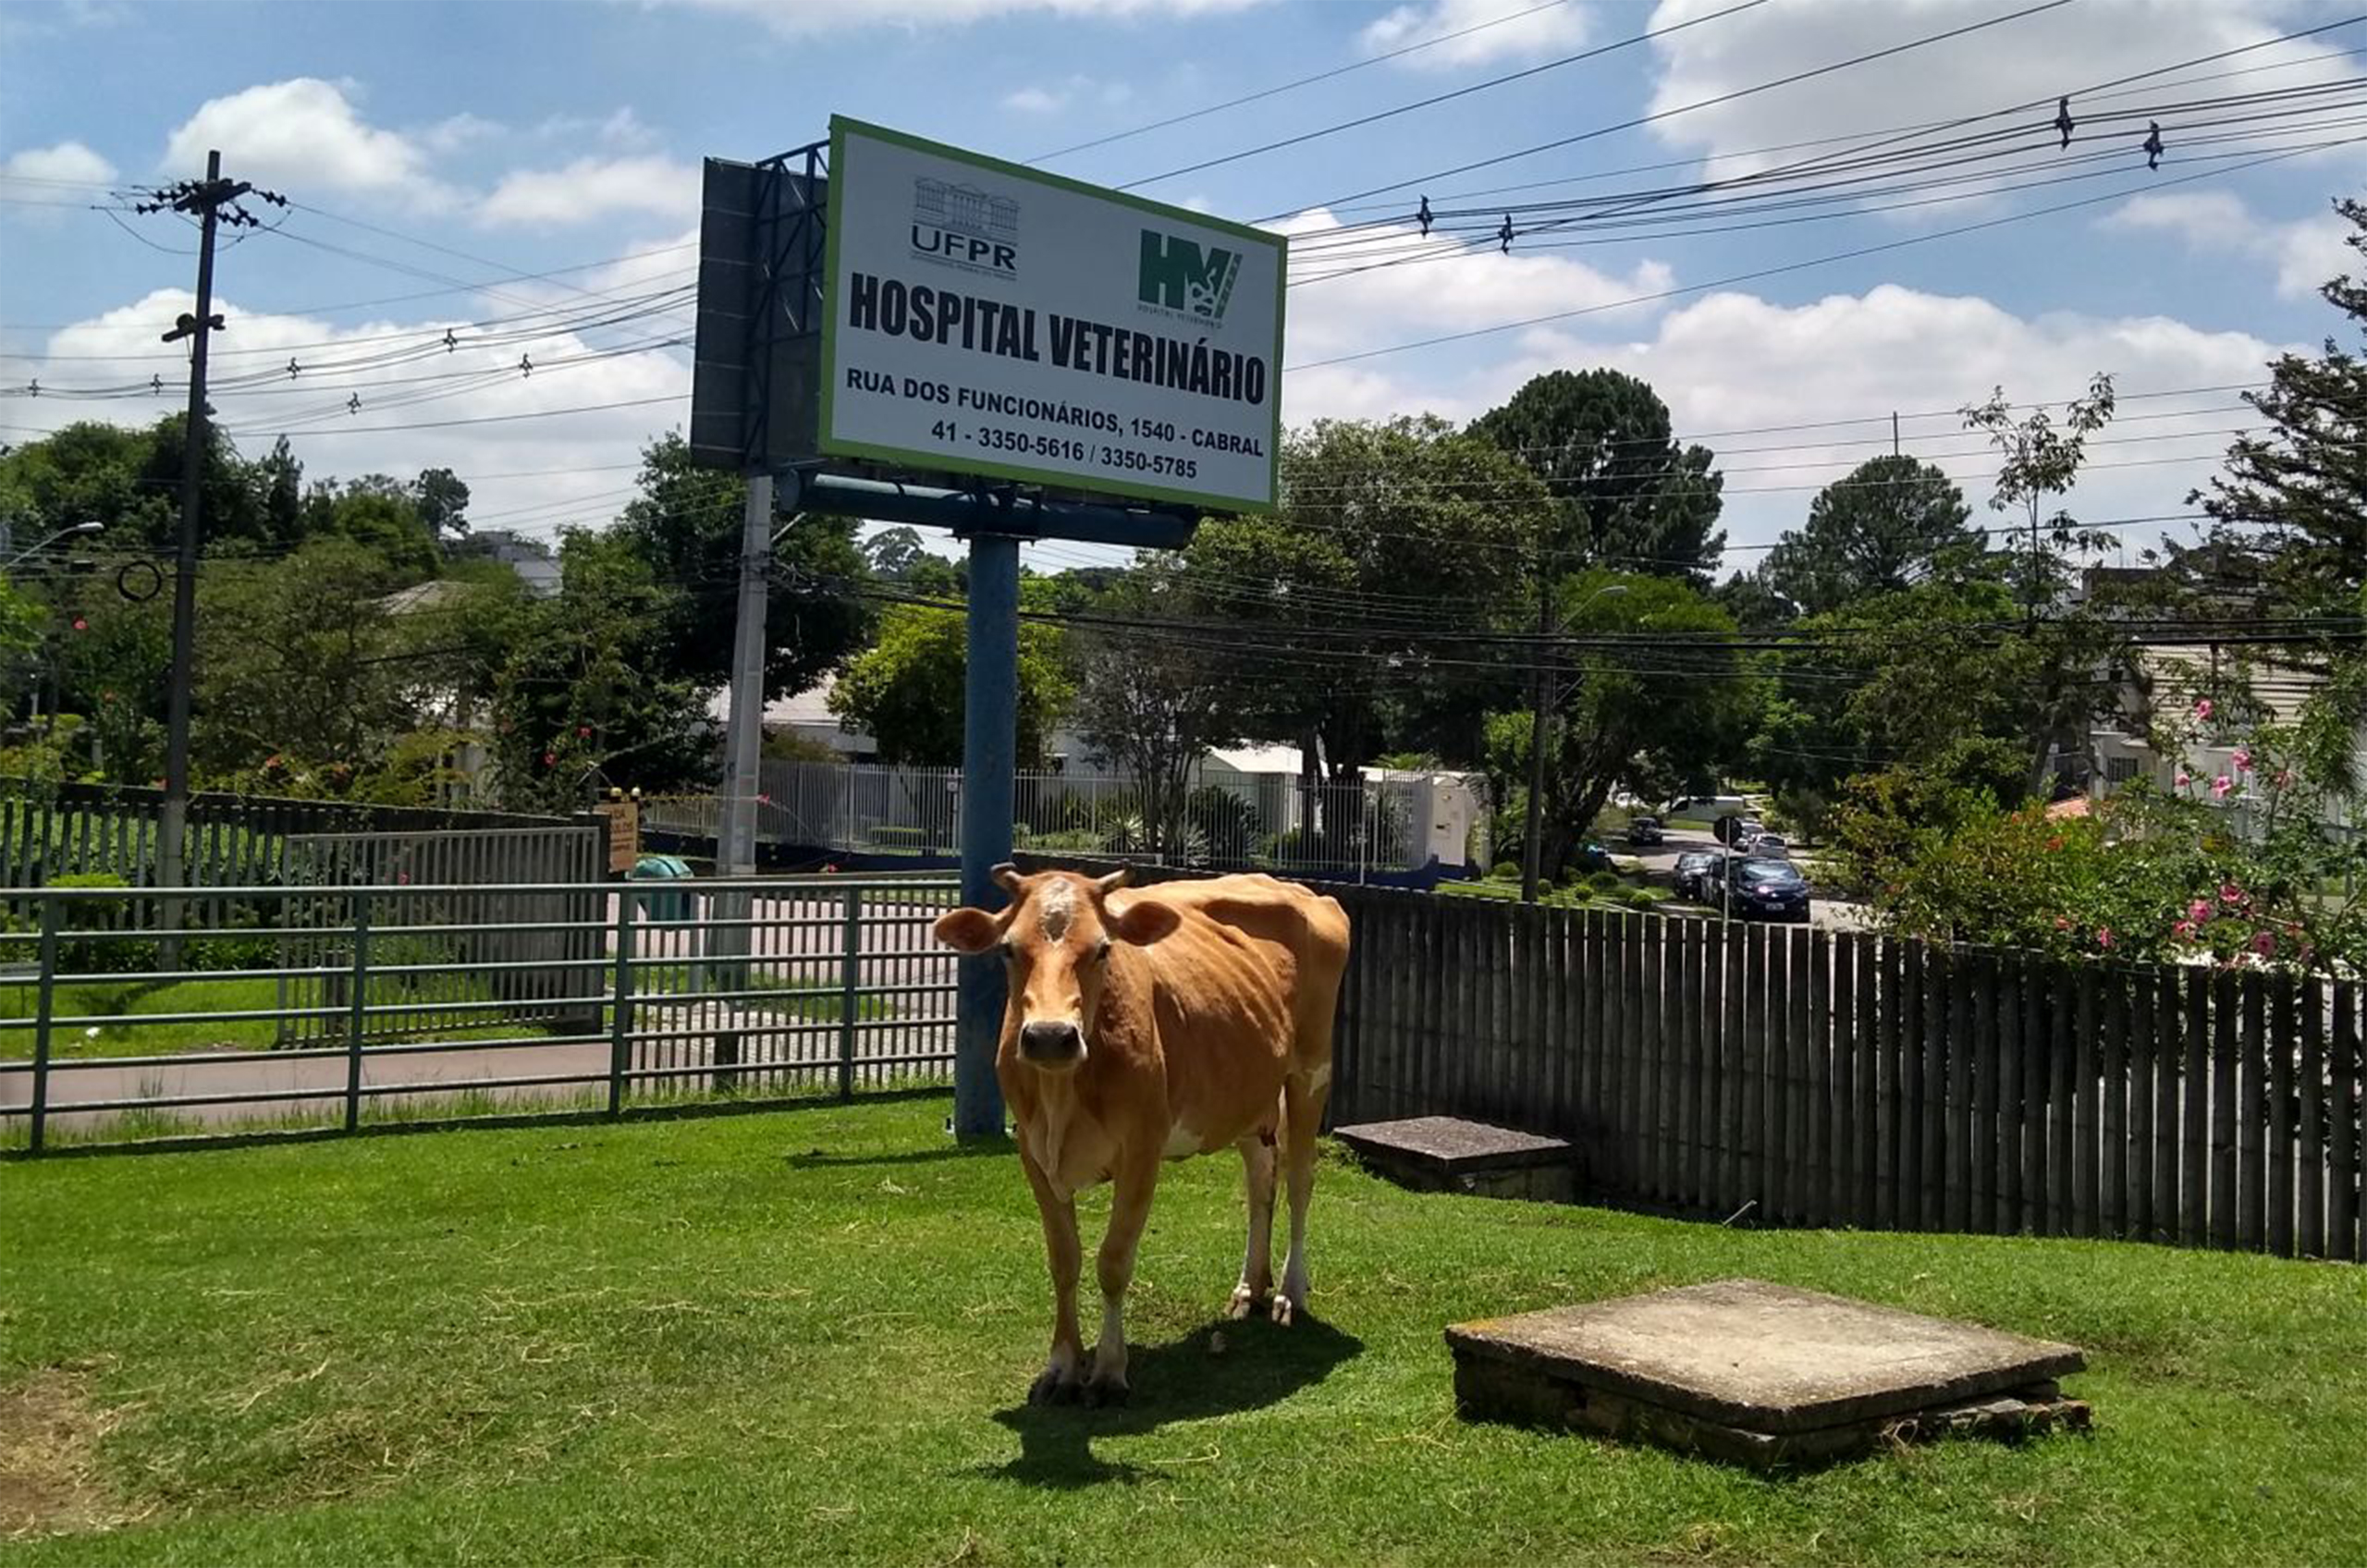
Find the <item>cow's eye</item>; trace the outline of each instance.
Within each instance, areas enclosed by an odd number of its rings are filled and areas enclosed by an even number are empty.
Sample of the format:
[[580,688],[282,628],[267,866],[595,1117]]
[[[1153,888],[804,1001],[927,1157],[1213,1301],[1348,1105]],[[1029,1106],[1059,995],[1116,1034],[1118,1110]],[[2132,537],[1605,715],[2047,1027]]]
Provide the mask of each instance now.
[[1097,962],[1106,962],[1110,952],[1113,944],[1110,938],[1105,937],[1098,941],[1095,955]]
[[1007,961],[1016,961],[1017,949],[1014,943],[1007,937],[998,944],[1000,954]]

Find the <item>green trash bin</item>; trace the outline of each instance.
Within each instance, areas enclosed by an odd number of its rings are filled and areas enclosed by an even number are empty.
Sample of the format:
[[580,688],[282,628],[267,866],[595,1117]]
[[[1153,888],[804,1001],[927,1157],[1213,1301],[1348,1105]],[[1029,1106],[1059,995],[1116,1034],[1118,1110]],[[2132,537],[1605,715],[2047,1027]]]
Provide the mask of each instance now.
[[[691,894],[684,888],[664,888],[638,893],[640,917],[656,923],[687,923],[693,916]],[[686,862],[673,855],[644,855],[637,860],[631,875],[634,881],[659,881],[688,880],[694,875]]]

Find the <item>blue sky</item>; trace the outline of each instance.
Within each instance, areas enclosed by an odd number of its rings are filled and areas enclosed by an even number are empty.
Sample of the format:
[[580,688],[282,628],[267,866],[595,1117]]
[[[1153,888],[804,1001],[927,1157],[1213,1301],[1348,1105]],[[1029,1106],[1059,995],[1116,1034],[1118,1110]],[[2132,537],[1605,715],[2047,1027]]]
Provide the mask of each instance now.
[[[1021,160],[1443,35],[1461,35],[1258,102],[1047,163],[1079,178],[1125,183],[1705,16],[1679,32],[1373,125],[1141,187],[1146,193],[1293,230],[1301,277],[1320,272],[1338,197],[1667,109],[1663,120],[1470,174],[1424,178],[1345,217],[1403,216],[1418,194],[1605,176],[1596,191],[1765,167],[1757,149],[1986,113],[2338,20],[2339,7],[2258,0],[2087,0],[1711,109],[1686,106],[1782,76],[2022,9],[2016,0],[1775,0],[1722,18],[1732,0],[1417,0],[1406,5],[1233,0],[668,0],[574,4],[88,4],[0,6],[0,442],[80,417],[152,418],[180,367],[152,334],[187,303],[190,233],[174,219],[87,211],[139,183],[195,173],[204,147],[300,202],[280,229],[225,251],[217,287],[235,321],[219,362],[243,368],[417,345],[453,323],[632,300],[661,313],[505,347],[543,361],[539,376],[494,379],[508,357],[354,367],[330,382],[226,390],[216,406],[250,449],[288,427],[314,475],[453,465],[476,487],[480,524],[545,531],[608,515],[644,438],[680,421],[687,356],[657,343],[682,324],[701,155],[760,156],[818,136],[834,110]],[[2063,398],[2103,370],[2137,394],[2255,381],[2268,354],[2336,327],[2310,288],[2346,260],[2327,200],[2359,185],[2361,146],[2326,146],[2252,169],[2178,161],[2193,99],[2324,83],[2325,107],[2216,145],[2250,156],[2367,135],[2340,106],[2367,41],[2361,25],[2154,79],[2110,104],[2163,110],[2172,161],[2150,177],[2127,134],[2098,178],[2023,192],[1956,186],[1947,203],[1785,227],[1474,253],[1295,288],[1284,417],[1478,414],[1539,370],[1613,363],[1652,380],[1687,431],[1727,455],[1734,542],[1760,545],[1799,519],[1814,488],[1887,441],[1886,410],[1945,411],[2003,384],[2016,398]],[[2124,425],[2078,500],[2095,518],[2176,513],[2242,415],[2228,392],[2131,401],[2126,411],[2175,416]],[[2082,208],[1643,305],[1620,301],[2101,194]],[[1989,465],[1945,417],[1907,421],[1908,445],[1941,456],[1980,499]],[[1310,362],[1599,305],[1593,314],[1343,363]],[[25,398],[31,381],[70,392],[147,381],[166,383],[162,398]],[[412,380],[477,366],[484,386]],[[1764,427],[1866,419],[1825,433]],[[495,417],[438,429],[378,427]]]

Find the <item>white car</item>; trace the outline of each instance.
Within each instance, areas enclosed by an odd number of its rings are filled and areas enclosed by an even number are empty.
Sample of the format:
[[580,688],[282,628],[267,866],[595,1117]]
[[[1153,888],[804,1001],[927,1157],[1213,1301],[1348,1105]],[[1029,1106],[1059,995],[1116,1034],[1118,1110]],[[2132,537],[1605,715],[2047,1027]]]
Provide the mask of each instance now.
[[1789,860],[1789,843],[1783,836],[1771,832],[1760,832],[1741,849],[1750,858]]

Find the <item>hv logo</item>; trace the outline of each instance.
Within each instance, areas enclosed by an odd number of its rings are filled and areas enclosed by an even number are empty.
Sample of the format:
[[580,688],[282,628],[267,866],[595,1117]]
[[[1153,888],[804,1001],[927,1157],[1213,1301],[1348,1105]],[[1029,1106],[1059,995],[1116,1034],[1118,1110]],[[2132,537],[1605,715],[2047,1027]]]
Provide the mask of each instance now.
[[1238,251],[1214,246],[1205,251],[1194,240],[1146,229],[1141,232],[1138,297],[1141,303],[1188,314],[1214,324],[1221,323],[1242,260]]

